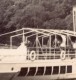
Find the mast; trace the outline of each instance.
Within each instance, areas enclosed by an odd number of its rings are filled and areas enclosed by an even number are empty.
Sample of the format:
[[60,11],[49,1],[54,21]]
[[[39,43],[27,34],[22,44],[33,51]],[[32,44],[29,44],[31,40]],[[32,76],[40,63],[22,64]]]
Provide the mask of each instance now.
[[73,9],[73,31],[76,32],[76,6],[74,6]]

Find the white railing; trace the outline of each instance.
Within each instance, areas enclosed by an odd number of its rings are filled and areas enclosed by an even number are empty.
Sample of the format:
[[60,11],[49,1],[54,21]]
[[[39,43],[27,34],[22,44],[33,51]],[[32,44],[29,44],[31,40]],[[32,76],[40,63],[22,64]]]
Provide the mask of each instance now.
[[[49,51],[47,51],[47,50],[43,51],[43,49],[40,51],[38,50],[39,48],[36,49],[36,48],[31,48],[31,50],[29,49],[27,54],[27,59],[30,60],[30,55],[32,59],[33,57],[35,57],[35,60],[50,60],[50,59],[59,59],[61,58],[64,57],[64,59],[73,59],[73,58],[76,58],[76,50],[75,49],[71,49],[71,50],[68,49],[68,50],[64,50],[65,53],[62,54],[60,49],[59,50],[51,49],[48,48]],[[34,51],[36,53],[31,55],[31,51]],[[61,56],[63,56],[61,57]],[[32,49],[33,49],[33,50]],[[37,50],[37,51],[36,50]]]

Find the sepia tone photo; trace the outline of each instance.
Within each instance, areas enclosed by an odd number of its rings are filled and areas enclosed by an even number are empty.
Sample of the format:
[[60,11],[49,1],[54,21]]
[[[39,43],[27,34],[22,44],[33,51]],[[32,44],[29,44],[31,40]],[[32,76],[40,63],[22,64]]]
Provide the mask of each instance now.
[[76,80],[76,0],[0,0],[0,80]]

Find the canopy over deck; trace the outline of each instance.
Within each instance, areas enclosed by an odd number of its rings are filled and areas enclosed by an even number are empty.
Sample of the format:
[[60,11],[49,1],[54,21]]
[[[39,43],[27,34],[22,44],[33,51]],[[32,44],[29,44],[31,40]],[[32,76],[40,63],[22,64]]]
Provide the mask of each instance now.
[[[10,34],[10,48],[12,48],[12,45],[13,45],[13,38],[17,37],[22,36],[22,42],[26,43],[33,42],[34,41],[36,44],[35,44],[38,47],[38,42],[40,42],[39,44],[45,43],[48,40],[49,42],[48,43],[51,43],[52,38],[54,38],[53,40],[55,41],[55,43],[56,43],[57,39],[60,36],[62,38],[63,42],[65,42],[65,37],[67,41],[67,44],[66,45],[68,45],[68,42],[69,42],[68,39],[72,41],[71,37],[73,37],[74,40],[76,38],[76,32],[70,31],[69,30],[55,30],[55,29],[35,29],[35,28],[23,28],[15,31],[12,31],[12,32],[5,33],[0,35],[1,38],[2,36],[6,36]],[[45,42],[43,41],[45,39]],[[75,42],[75,40],[73,42]],[[47,38],[49,38],[47,39]],[[13,35],[12,35],[13,34]],[[46,39],[45,38],[46,38]],[[64,40],[63,39],[64,39]],[[53,41],[52,41],[53,42]],[[55,44],[56,45],[56,44]],[[51,47],[51,46],[50,46]]]

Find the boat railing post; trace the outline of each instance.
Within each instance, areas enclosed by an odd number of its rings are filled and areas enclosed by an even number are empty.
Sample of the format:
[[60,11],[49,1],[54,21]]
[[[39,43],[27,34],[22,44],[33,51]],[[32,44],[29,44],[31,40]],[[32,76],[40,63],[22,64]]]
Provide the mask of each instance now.
[[70,54],[69,48],[67,52],[68,52],[68,59],[69,57],[69,52]]
[[68,47],[67,49],[68,45],[68,35],[66,33],[66,41],[65,52],[66,50],[65,58],[67,56],[68,58]]
[[56,37],[57,37],[55,33],[55,43],[54,54],[54,60],[56,56],[56,49],[55,51],[56,47],[56,41],[57,41]]
[[48,42],[50,42],[49,44],[49,48],[50,58],[52,53],[51,52],[51,35],[50,33],[49,39],[50,41]]
[[52,49],[54,49],[53,58],[54,60],[55,58],[55,48]]
[[44,55],[44,49],[43,44],[44,40],[42,35],[42,50]]
[[38,59],[40,55],[39,56],[39,52],[38,41],[38,34],[36,34],[36,50],[38,57],[37,55],[37,59]]

